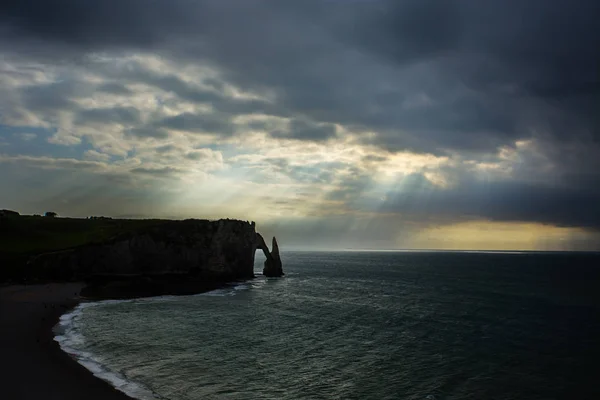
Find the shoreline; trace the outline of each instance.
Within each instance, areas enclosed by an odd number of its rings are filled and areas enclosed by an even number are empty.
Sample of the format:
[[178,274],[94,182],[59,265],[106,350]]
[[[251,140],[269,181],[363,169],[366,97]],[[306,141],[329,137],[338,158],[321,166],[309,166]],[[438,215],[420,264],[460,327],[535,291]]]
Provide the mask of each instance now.
[[55,338],[62,335],[56,333],[54,329],[60,322],[62,316],[76,311],[77,307],[85,302],[97,302],[109,300],[130,300],[155,297],[200,294],[232,285],[235,286],[235,282],[217,284],[213,283],[180,292],[158,293],[154,296],[122,296],[94,297],[80,296],[87,284],[82,282],[71,282],[22,285],[0,285],[0,352],[7,361],[0,370],[3,381],[2,393],[10,399],[19,400],[72,400],[88,399],[93,400],[128,400],[137,399],[112,385],[110,381],[96,375],[96,373],[82,364],[75,354],[68,353]]
[[55,336],[53,329],[58,323],[62,315],[74,310],[84,299],[78,296],[84,283],[52,283],[39,285],[13,285],[0,287],[0,351],[5,360],[1,371],[3,383],[2,392],[7,399],[24,400],[44,399],[49,400],[79,400],[83,399],[98,400],[131,400],[132,398],[98,377],[61,349],[60,344],[54,340]]

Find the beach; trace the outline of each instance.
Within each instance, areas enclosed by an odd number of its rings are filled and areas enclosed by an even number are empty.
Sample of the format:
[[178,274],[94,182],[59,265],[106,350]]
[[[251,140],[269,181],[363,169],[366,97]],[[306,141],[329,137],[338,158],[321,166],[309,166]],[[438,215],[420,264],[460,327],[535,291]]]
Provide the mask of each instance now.
[[79,400],[83,399],[124,400],[132,398],[118,391],[105,382],[93,376],[90,372],[61,350],[54,338],[53,328],[63,314],[78,304],[82,283],[64,283],[62,284],[28,285],[19,285],[0,287],[0,352],[2,359],[0,374],[0,391],[2,399],[13,400],[43,399],[48,400]]

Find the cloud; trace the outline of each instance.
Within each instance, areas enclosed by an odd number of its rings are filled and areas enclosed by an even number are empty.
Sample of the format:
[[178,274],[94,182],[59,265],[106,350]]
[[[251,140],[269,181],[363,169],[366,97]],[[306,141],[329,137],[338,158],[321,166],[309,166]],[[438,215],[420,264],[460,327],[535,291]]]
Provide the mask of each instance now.
[[[177,78],[148,73],[130,79],[146,82],[190,101],[210,103],[222,113],[264,112],[276,115],[303,114],[317,121],[350,125],[377,131],[371,142],[392,149],[409,149],[426,152],[468,148],[478,151],[491,150],[519,139],[531,137],[533,130],[545,127],[546,116],[553,115],[552,127],[576,125],[598,128],[593,112],[598,86],[594,73],[598,60],[592,46],[598,35],[591,16],[597,14],[597,6],[588,0],[574,7],[563,1],[538,3],[541,13],[534,24],[516,21],[533,21],[531,7],[512,2],[510,8],[493,3],[471,4],[453,1],[406,1],[401,3],[379,0],[371,3],[356,2],[346,5],[312,2],[297,7],[288,3],[273,8],[270,2],[236,3],[237,9],[262,20],[261,28],[240,19],[238,14],[209,1],[193,3],[176,1],[168,7],[158,3],[143,6],[137,1],[125,1],[118,18],[109,26],[103,18],[110,6],[94,4],[74,9],[59,1],[51,2],[53,20],[39,27],[34,24],[40,17],[40,7],[10,6],[6,9],[8,31],[52,43],[58,48],[87,46],[90,51],[105,51],[117,48],[168,52],[174,60],[200,62],[217,67],[225,78],[241,87],[270,90],[277,99],[277,105],[258,99],[227,101],[215,90],[192,85]],[[576,21],[581,40],[573,33],[562,34],[561,20],[564,14]],[[293,28],[306,22],[311,17],[314,28],[299,36]],[[555,99],[560,112],[545,111],[547,98]],[[415,98],[431,99],[415,110]],[[547,38],[558,38],[555,46],[547,46]],[[86,20],[86,24],[74,23],[72,16]],[[567,134],[561,129],[551,134],[561,137]],[[566,64],[559,61],[568,55],[573,61]],[[273,54],[272,62],[261,56]],[[136,24],[128,22],[135,16]],[[518,36],[528,40],[513,40]]]
[[185,157],[190,160],[197,161],[205,160],[214,159],[220,160],[222,163],[222,158],[221,153],[215,152],[210,149],[202,149],[185,153]]
[[36,86],[32,86],[24,88],[21,94],[23,103],[30,109],[41,111],[52,112],[67,110],[72,108],[76,108],[76,104],[72,101],[70,97],[79,97],[87,94],[91,94],[92,86],[84,85],[80,85],[69,83],[53,83]]
[[84,153],[84,157],[88,159],[102,162],[106,162],[110,161],[111,157],[109,154],[101,153],[97,151],[93,150],[88,150]]
[[172,144],[167,144],[169,145],[164,145],[156,147],[155,151],[160,154],[168,154],[170,153],[183,151],[183,149],[179,147]]
[[316,141],[326,140],[335,137],[336,133],[335,125],[329,124],[317,124],[295,119],[294,119],[289,122],[287,131],[285,132],[277,130],[270,132],[271,136],[278,138],[285,138]]
[[217,115],[211,114],[201,115],[203,114],[183,113],[175,116],[166,118],[156,123],[159,127],[174,130],[195,133],[221,134],[226,135],[232,134],[235,130],[235,125],[225,118],[221,118]]
[[125,134],[128,135],[134,136],[138,138],[146,138],[165,139],[169,136],[169,132],[164,129],[151,126],[150,127],[146,126],[141,127],[133,128],[125,130]]
[[379,211],[409,214],[416,220],[427,218],[456,221],[474,219],[486,219],[498,221],[523,221],[574,227],[584,227],[600,229],[600,219],[597,212],[597,205],[600,200],[600,193],[597,189],[587,190],[572,188],[564,188],[546,187],[518,182],[479,182],[474,180],[449,188],[440,188],[433,185],[422,175],[408,177],[408,182],[387,193],[387,200],[379,206]]
[[33,133],[17,133],[19,134],[14,134],[22,140],[25,141],[29,141],[33,140],[37,138],[37,134]]
[[5,154],[0,154],[0,163],[18,163],[27,166],[39,167],[45,169],[68,169],[87,170],[100,171],[105,170],[108,168],[107,164],[96,161],[81,160],[66,158],[38,157],[19,155],[14,156]]
[[99,91],[115,95],[121,95],[126,96],[132,94],[132,91],[129,89],[124,85],[117,83],[109,83],[111,82],[100,85],[96,90]]
[[[599,28],[600,6],[593,0],[472,1],[444,0],[301,1],[194,1],[150,2],[139,0],[83,2],[22,0],[5,2],[0,8],[0,50],[5,56],[0,65],[0,104],[2,123],[9,127],[41,127],[50,139],[44,154],[54,157],[19,160],[43,168],[69,165],[68,156],[114,165],[115,158],[127,163],[126,172],[137,177],[189,176],[190,171],[219,171],[220,179],[239,179],[257,184],[276,183],[284,187],[272,203],[288,210],[295,201],[286,195],[300,187],[316,199],[311,212],[395,214],[452,223],[470,218],[576,226],[597,229],[600,138]],[[17,152],[44,153],[32,147],[20,147],[7,157],[24,157]],[[18,145],[8,141],[3,149]]]
[[170,167],[150,168],[142,167],[132,168],[131,172],[137,174],[152,175],[150,176],[161,177],[168,176],[182,172],[179,168]]
[[138,110],[132,107],[116,107],[112,108],[96,108],[79,111],[75,119],[75,123],[80,124],[87,124],[91,123],[106,124],[115,123],[123,125],[135,125],[141,122],[140,114]]

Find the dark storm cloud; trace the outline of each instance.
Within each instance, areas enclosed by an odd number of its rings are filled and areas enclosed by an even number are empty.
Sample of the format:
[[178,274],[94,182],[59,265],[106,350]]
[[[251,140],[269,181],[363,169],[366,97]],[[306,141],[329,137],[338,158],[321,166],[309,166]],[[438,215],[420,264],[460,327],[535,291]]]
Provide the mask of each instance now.
[[107,124],[110,123],[116,123],[126,125],[131,125],[141,123],[140,114],[138,110],[132,107],[118,107],[114,108],[99,108],[83,110],[77,113],[75,120],[78,124],[95,123]]
[[148,70],[143,68],[143,65],[139,65],[135,70],[127,70],[105,71],[115,78],[127,79],[127,81],[135,83],[140,83],[154,87],[166,92],[175,94],[178,98],[192,102],[209,105],[218,112],[229,114],[243,114],[262,113],[271,115],[286,116],[290,114],[282,108],[259,99],[237,98],[228,97],[224,93],[224,83],[215,79],[207,79],[202,82],[205,87],[200,87],[185,81],[178,77],[173,75],[163,74]]
[[21,93],[22,100],[26,107],[38,111],[55,111],[72,109],[77,107],[72,98],[82,97],[93,93],[93,86],[91,85],[68,82],[61,82],[57,83],[47,84],[36,86],[31,86],[24,89]]
[[589,190],[575,187],[561,189],[514,182],[497,182],[492,184],[485,182],[466,182],[450,189],[444,189],[434,186],[421,175],[417,174],[408,177],[397,189],[387,193],[387,200],[378,208],[379,212],[395,212],[423,218],[439,217],[454,220],[480,218],[501,221],[522,221],[544,223],[565,226],[576,226],[600,229],[600,214],[597,209],[600,202],[600,190],[596,189]]
[[330,124],[317,124],[295,119],[291,120],[287,131],[275,130],[270,132],[272,137],[303,140],[316,141],[326,140],[336,136],[336,130],[334,125]]
[[106,83],[96,88],[97,91],[103,92],[115,95],[121,95],[126,96],[132,94],[131,90],[129,90],[126,86],[116,83]]
[[463,28],[460,20],[459,11],[460,5],[454,0],[406,0],[402,1],[388,1],[379,9],[369,10],[365,22],[353,33],[348,32],[347,34],[356,35],[353,39],[370,51],[375,51],[389,58],[401,63],[406,63],[432,56],[441,55],[449,49],[455,46]]
[[[524,95],[542,102],[554,100],[565,113],[566,124],[578,124],[598,128],[593,105],[598,100],[599,34],[595,27],[599,6],[595,0],[567,1],[494,1],[468,2],[452,0],[359,1],[353,2],[314,1],[301,2],[283,1],[230,2],[178,0],[171,2],[133,0],[86,2],[55,0],[42,2],[26,0],[3,5],[2,20],[7,32],[19,37],[92,51],[116,48],[151,50],[190,60],[203,60],[218,65],[234,82],[247,87],[268,87],[278,92],[281,106],[323,121],[378,128],[381,132],[373,141],[393,149],[408,148],[423,151],[469,147],[484,150],[494,149],[500,143],[531,135],[522,124],[535,125],[538,121],[522,121],[523,113],[510,106]],[[218,95],[190,90],[189,85],[173,80],[161,82],[157,77],[155,84],[170,88],[189,100],[218,102]],[[427,63],[431,69],[425,76],[436,85],[430,88],[416,76],[417,85],[403,91],[406,69],[417,63]],[[408,109],[403,105],[419,88],[432,98],[433,103],[418,110]],[[237,103],[238,113],[269,108],[263,102]],[[375,66],[370,56],[379,58],[392,68]],[[387,96],[383,86],[399,89]],[[403,134],[407,130],[418,133],[418,138]],[[358,50],[367,56],[351,55]],[[556,137],[570,134],[561,130]]]
[[[182,114],[128,132],[139,137],[166,137],[165,129],[230,135],[235,131],[230,119],[237,114],[263,113],[307,122],[305,126],[293,121],[290,132],[268,129],[273,136],[318,141],[334,137],[333,124],[375,132],[362,140],[392,151],[405,150],[442,154],[450,152],[479,160],[520,139],[536,139],[561,182],[471,184],[455,190],[429,190],[429,202],[415,202],[414,210],[433,214],[474,215],[496,219],[521,220],[598,227],[598,167],[600,132],[600,28],[600,3],[596,0],[508,0],[462,1],[458,0],[284,1],[195,1],[107,0],[103,1],[53,0],[42,1],[24,0],[4,2],[0,7],[0,50],[56,62],[80,54],[108,51],[149,51],[181,63],[202,63],[214,67],[222,75],[198,88],[178,78],[139,70],[128,73],[119,70],[113,78],[148,84],[192,102],[210,104],[221,116],[215,119],[196,114]],[[24,92],[25,102],[37,109],[60,109],[72,107],[71,99],[86,94],[89,88],[60,83]],[[224,99],[224,81],[246,89],[272,93],[275,103],[253,99]],[[369,182],[365,177],[330,195],[339,200],[358,195]],[[408,200],[400,193],[390,193],[387,209],[410,212]]]
[[[190,26],[192,17],[196,19],[200,16],[186,13],[181,0],[173,8],[166,2],[157,1],[133,0],[120,1],[112,0],[93,2],[82,2],[75,0],[54,0],[48,1],[26,0],[10,0],[2,4],[3,23],[11,29],[7,30],[14,35],[36,40],[43,39],[80,47],[89,46],[121,46],[125,43],[138,47],[152,46],[164,40],[167,28],[175,33],[179,25],[183,31]],[[179,23],[186,20],[189,22],[180,25]]]
[[140,138],[166,139],[170,135],[167,131],[161,128],[151,127],[140,127],[138,128],[132,128],[125,131],[126,135],[134,136]]
[[[547,101],[566,113],[562,116],[569,125],[583,125],[593,130],[594,136],[599,134],[597,113],[591,111],[600,99],[600,53],[596,50],[600,44],[600,31],[595,24],[600,14],[600,3],[592,0],[584,0],[576,2],[535,0],[526,2],[511,0],[473,2],[441,1],[397,2],[395,9],[382,25],[376,40],[366,41],[364,49],[399,65],[433,55],[445,61],[441,65],[471,88],[500,103],[504,98],[514,102],[524,97],[539,101],[543,106]],[[488,106],[481,122],[493,129],[518,121],[519,114],[515,112],[504,113],[497,102],[495,107]],[[558,139],[573,133],[559,125],[553,132]],[[467,123],[462,127],[474,127],[481,132],[482,125]],[[403,21],[408,15],[412,19],[407,29]],[[497,129],[502,133],[512,134],[512,129]],[[416,49],[417,54],[404,48]],[[535,127],[536,121],[528,121]],[[412,12],[415,7],[419,12]]]
[[216,116],[213,114],[205,114],[207,115],[188,113],[183,113],[175,116],[166,118],[156,123],[157,126],[174,130],[184,131],[194,133],[210,133],[226,135],[232,134],[235,130],[235,125],[228,120],[226,116]]

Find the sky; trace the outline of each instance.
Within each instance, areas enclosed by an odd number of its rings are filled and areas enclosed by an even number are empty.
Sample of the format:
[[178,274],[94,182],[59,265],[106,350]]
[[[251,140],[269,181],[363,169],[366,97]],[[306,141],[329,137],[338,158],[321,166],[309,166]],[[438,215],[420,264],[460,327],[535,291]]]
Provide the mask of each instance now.
[[0,206],[27,214],[54,211],[63,216],[84,217],[92,215],[143,218],[234,218],[257,221],[257,230],[268,236],[275,234],[283,249],[433,249],[600,250],[600,4],[597,0],[195,0],[7,0],[0,5]]

